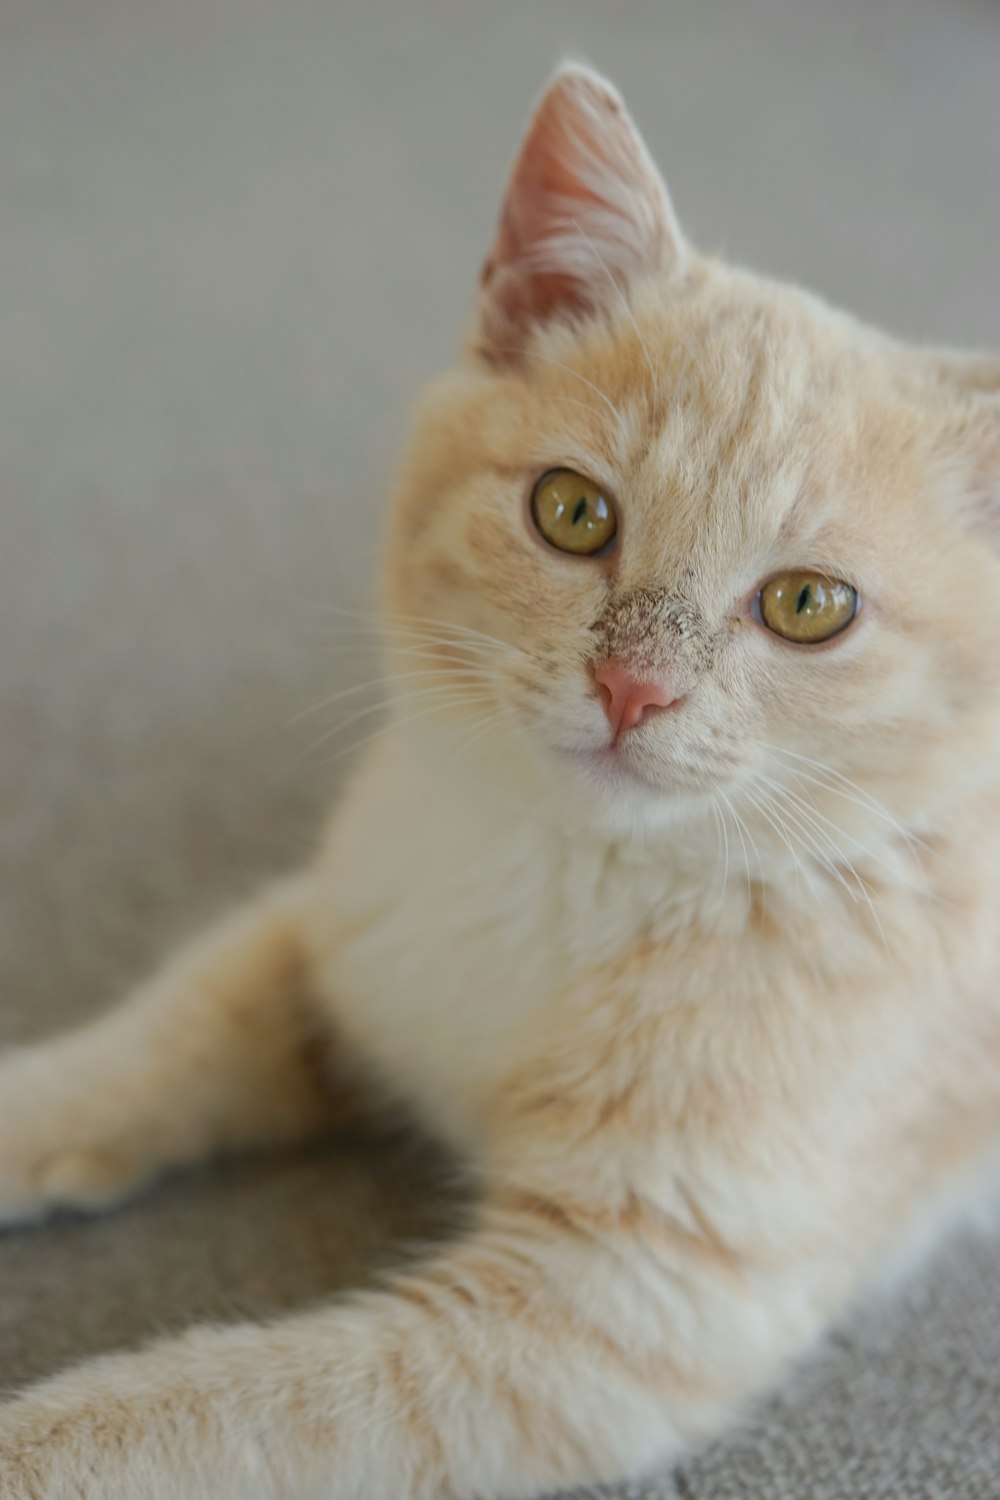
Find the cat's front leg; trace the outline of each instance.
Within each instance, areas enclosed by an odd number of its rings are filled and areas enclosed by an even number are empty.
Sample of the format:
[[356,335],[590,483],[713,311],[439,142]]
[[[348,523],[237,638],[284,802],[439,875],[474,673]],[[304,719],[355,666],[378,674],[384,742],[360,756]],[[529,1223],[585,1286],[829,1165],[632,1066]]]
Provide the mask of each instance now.
[[[655,1252],[624,1237],[612,1244],[563,1218],[563,1209],[532,1205],[498,1212],[475,1234],[436,1261],[379,1292],[272,1326],[201,1330],[133,1356],[110,1357],[56,1379],[0,1411],[0,1497],[4,1500],[78,1500],[82,1494],[108,1500],[335,1500],[506,1500],[642,1472],[716,1426],[747,1373],[745,1287],[725,1309],[717,1302],[725,1281],[700,1289],[696,1265],[658,1267]],[[754,1306],[750,1319],[758,1338],[764,1310]],[[699,1331],[714,1328],[725,1336],[707,1344]],[[716,1305],[698,1307],[703,1291]]]
[[162,970],[115,1009],[71,1034],[0,1054],[0,1226],[25,1222],[58,1207],[93,1209],[112,1203],[159,1170],[191,1162],[218,1149],[288,1141],[315,1131],[336,1106],[323,1080],[310,997],[309,959],[302,935],[303,909],[310,889],[305,878],[277,885],[179,953]]

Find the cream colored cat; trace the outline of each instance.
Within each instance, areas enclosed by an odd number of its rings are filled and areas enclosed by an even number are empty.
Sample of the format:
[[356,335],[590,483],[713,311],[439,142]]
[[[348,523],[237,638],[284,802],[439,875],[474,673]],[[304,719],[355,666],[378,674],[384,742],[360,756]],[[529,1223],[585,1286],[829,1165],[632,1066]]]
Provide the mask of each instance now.
[[394,502],[384,583],[389,676],[400,683],[396,709],[356,773],[315,862],[184,953],[123,1006],[77,1034],[7,1055],[0,1065],[0,1213],[9,1225],[65,1205],[101,1208],[156,1172],[220,1150],[302,1138],[367,1094],[399,1098],[481,1170],[482,1205],[467,1237],[385,1288],[264,1327],[209,1328],[69,1372],[0,1409],[2,1500],[429,1500],[516,1497],[651,1469],[719,1430],[744,1400],[770,1385],[856,1295],[988,1194],[1000,1150],[1000,363],[904,347],[805,294],[698,256],[681,238],[663,185],[613,89],[575,66],[558,73],[536,112],[513,173],[465,359],[425,397]]

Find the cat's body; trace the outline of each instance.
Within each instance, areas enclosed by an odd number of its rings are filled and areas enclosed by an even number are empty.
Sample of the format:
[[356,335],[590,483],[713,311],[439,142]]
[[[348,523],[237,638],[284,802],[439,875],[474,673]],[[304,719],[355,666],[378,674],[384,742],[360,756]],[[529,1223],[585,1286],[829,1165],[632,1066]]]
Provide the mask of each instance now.
[[[106,1203],[151,1173],[216,1149],[305,1136],[361,1096],[402,1100],[478,1172],[483,1204],[467,1237],[383,1291],[265,1329],[211,1330],[74,1371],[0,1410],[0,1497],[297,1500],[515,1496],[643,1470],[716,1430],[742,1401],[770,1384],[859,1291],[991,1196],[1000,1160],[1000,573],[995,497],[1000,469],[1000,369],[989,362],[905,349],[803,295],[693,256],[681,243],[664,191],[615,96],[591,74],[569,69],[546,95],[513,177],[467,361],[429,394],[396,496],[385,581],[391,720],[357,771],[313,867],[269,893],[93,1028],[0,1064],[0,1213],[13,1222],[60,1204]],[[586,475],[577,512],[603,545],[579,549],[562,510],[543,511],[550,472]],[[795,617],[844,609],[836,629],[790,645],[769,579],[800,588]]]

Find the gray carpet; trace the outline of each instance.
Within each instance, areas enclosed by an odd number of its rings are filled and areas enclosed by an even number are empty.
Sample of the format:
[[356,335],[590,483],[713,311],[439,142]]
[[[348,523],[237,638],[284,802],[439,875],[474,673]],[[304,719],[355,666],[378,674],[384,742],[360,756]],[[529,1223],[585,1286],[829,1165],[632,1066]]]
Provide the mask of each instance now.
[[[684,3],[409,3],[405,0],[0,0],[0,1041],[25,1040],[93,1013],[144,972],[169,942],[308,849],[317,812],[343,772],[343,748],[364,726],[309,748],[337,719],[295,714],[367,674],[371,661],[324,607],[366,604],[384,490],[408,398],[455,345],[523,113],[555,57],[585,54],[619,80],[668,174],[680,215],[700,242],[806,282],[911,336],[1000,346],[1000,8],[986,0],[688,0]],[[170,1183],[106,1222],[70,1222],[0,1241],[0,1383],[9,1388],[79,1357],[208,1316],[236,1317],[298,1304],[360,1279],[410,1233],[431,1231],[450,1206],[430,1156],[344,1147],[215,1167]],[[982,1500],[1000,1495],[1000,1259],[997,1243],[970,1240],[954,1247],[892,1305],[853,1319],[745,1429],[674,1476],[628,1494],[687,1500]]]

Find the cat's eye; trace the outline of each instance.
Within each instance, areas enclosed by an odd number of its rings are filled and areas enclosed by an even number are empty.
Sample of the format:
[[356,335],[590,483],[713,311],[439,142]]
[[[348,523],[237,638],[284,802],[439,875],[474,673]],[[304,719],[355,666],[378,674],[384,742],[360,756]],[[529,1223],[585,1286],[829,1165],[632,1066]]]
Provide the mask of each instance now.
[[539,532],[551,545],[567,553],[590,555],[602,551],[614,539],[617,529],[617,517],[614,505],[598,484],[569,469],[558,469],[547,472],[536,484],[531,499],[532,517]]
[[847,628],[857,613],[860,601],[858,591],[851,585],[809,570],[791,570],[773,578],[761,588],[757,601],[761,621],[772,632],[792,643],[806,645],[818,644],[829,640]]

